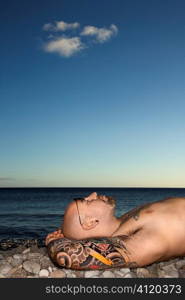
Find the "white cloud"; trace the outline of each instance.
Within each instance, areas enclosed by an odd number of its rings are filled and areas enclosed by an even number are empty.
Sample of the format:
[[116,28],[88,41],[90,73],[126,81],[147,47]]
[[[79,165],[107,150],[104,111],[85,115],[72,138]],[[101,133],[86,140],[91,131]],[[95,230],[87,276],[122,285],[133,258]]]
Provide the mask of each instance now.
[[60,55],[65,57],[69,57],[73,55],[81,50],[85,48],[85,46],[81,41],[79,37],[67,38],[69,37],[62,37],[51,41],[46,44],[44,48],[46,52],[54,53],[58,53]]
[[[117,34],[118,30],[117,26],[113,24],[108,27],[100,27],[100,28],[93,26],[89,25],[84,27],[82,31],[80,31],[80,23],[76,22],[72,23],[67,23],[63,21],[56,21],[52,23],[48,23],[43,26],[43,30],[47,32],[47,40],[43,48],[46,52],[52,53],[56,53],[64,57],[70,57],[76,53],[88,47],[88,46],[92,46],[92,42],[103,43],[109,40]],[[75,36],[71,36],[74,29],[79,29],[75,32]]]
[[112,24],[109,29],[105,28],[98,28],[94,26],[85,26],[82,32],[81,33],[82,36],[95,36],[97,42],[103,43],[110,39],[113,36],[117,34],[118,30],[117,26],[113,24]]
[[49,23],[48,23],[43,26],[43,30],[48,31],[58,32],[59,31],[63,31],[76,29],[81,25],[77,22],[73,23],[67,23],[63,21],[55,21],[55,24]]

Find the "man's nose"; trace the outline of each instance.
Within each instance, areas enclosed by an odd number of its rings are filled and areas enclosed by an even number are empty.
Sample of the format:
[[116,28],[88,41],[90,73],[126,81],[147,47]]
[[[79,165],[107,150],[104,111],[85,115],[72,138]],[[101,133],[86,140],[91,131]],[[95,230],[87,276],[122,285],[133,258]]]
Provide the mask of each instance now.
[[92,193],[87,197],[86,197],[83,199],[89,201],[97,199],[97,194],[98,193],[94,192]]

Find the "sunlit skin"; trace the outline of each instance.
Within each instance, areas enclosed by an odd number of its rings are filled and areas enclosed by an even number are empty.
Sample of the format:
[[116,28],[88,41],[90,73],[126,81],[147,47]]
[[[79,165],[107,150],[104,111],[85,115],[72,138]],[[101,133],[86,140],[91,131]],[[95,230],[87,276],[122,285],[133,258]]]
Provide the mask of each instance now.
[[[114,215],[115,211],[115,205],[114,201],[105,196],[98,196],[97,193],[93,193],[82,200],[77,200],[70,203],[66,209],[64,218],[63,229],[49,235],[46,240],[46,244],[53,239],[64,237],[77,240],[82,239],[99,237],[97,238],[105,237],[112,238],[120,236],[127,236],[124,242],[127,258],[129,262],[133,262],[140,266],[144,266],[157,261],[161,261],[180,256],[185,256],[185,198],[171,198],[138,207],[130,211],[119,218]],[[125,249],[122,254],[125,256]]]

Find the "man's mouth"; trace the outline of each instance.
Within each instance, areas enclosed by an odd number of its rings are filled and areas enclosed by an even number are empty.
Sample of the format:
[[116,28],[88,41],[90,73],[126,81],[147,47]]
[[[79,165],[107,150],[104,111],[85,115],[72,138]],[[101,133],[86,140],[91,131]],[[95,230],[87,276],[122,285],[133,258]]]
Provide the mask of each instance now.
[[113,197],[103,195],[99,195],[98,198],[99,199],[103,201],[109,205],[114,206],[115,206],[116,202],[115,199],[111,198]]

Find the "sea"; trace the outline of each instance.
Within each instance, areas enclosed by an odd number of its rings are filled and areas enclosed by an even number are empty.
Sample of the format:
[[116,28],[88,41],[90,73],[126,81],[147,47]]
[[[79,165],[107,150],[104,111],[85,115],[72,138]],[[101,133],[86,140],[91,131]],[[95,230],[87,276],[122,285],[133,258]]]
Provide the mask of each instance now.
[[53,231],[61,225],[63,221],[64,213],[66,207],[75,197],[85,197],[94,192],[105,195],[112,196],[116,201],[116,208],[115,215],[118,217],[135,207],[145,203],[149,203],[167,198],[168,197],[185,197],[185,188],[102,188],[96,188],[0,188],[0,241],[10,239],[43,239],[48,233]]

